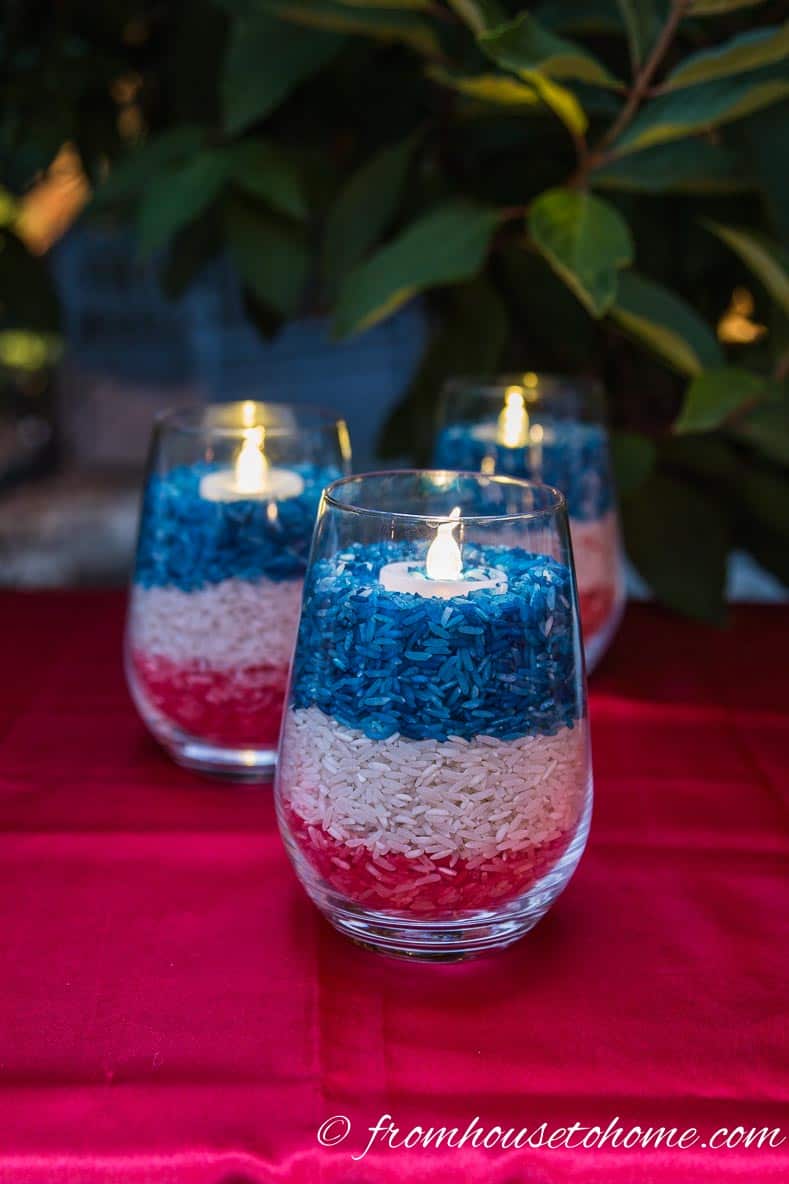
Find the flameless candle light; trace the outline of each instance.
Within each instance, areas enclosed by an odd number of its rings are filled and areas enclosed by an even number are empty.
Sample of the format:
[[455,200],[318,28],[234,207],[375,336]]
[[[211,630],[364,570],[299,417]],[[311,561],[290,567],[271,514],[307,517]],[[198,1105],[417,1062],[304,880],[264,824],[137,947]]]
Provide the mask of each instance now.
[[460,516],[460,507],[454,507],[447,521],[438,525],[435,537],[428,550],[423,571],[416,563],[402,562],[388,564],[381,568],[379,579],[385,590],[411,593],[421,597],[437,597],[445,599],[461,596],[484,589],[503,592],[507,589],[507,573],[495,568],[486,569],[476,568],[463,573],[461,549],[453,536]]
[[[264,451],[265,431],[263,427],[248,426],[233,469],[221,469],[205,474],[200,480],[200,496],[209,501],[226,502],[244,499],[279,501],[300,496],[304,489],[304,480],[291,469],[270,466]],[[246,423],[254,414],[254,404],[245,403],[243,415]]]
[[[471,437],[495,449],[502,448],[510,450],[528,449],[530,469],[538,475],[541,469],[543,444],[551,444],[554,440],[554,432],[540,423],[532,423],[526,405],[526,396],[521,386],[511,385],[505,391],[504,404],[495,423],[484,423],[473,426],[470,430]],[[483,457],[480,466],[483,472],[490,474],[497,469],[495,452],[491,450],[491,454]],[[525,374],[523,380],[526,389],[532,389],[537,384],[537,375]]]

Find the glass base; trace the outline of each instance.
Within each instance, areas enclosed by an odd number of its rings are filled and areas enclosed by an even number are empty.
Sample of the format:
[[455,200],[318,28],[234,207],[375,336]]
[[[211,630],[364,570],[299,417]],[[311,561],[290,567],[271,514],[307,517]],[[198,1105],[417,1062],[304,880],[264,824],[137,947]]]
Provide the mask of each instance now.
[[152,705],[139,683],[132,664],[127,657],[126,666],[127,682],[135,705],[144,723],[157,741],[179,765],[207,775],[244,783],[271,782],[276,768],[277,754],[276,746],[269,744],[258,746],[233,746],[221,744],[191,735],[175,724]]
[[538,894],[534,900],[520,901],[517,915],[510,916],[478,914],[478,919],[466,919],[453,922],[395,920],[377,916],[371,912],[356,913],[340,908],[327,909],[325,915],[337,930],[356,944],[371,951],[398,958],[435,963],[449,963],[467,960],[494,950],[503,949],[519,940],[542,919],[552,903],[552,898]]
[[590,793],[584,812],[572,841],[556,864],[526,892],[515,900],[487,910],[473,910],[448,918],[413,917],[401,912],[370,909],[343,898],[318,875],[302,854],[278,811],[283,838],[299,879],[315,905],[337,930],[356,944],[378,953],[409,960],[442,963],[464,961],[509,946],[524,936],[544,917],[572,877],[585,847],[590,827],[592,802]]
[[238,782],[250,783],[269,782],[273,779],[277,756],[276,750],[252,748],[227,748],[191,739],[174,740],[157,737],[174,760],[180,765],[202,773]]

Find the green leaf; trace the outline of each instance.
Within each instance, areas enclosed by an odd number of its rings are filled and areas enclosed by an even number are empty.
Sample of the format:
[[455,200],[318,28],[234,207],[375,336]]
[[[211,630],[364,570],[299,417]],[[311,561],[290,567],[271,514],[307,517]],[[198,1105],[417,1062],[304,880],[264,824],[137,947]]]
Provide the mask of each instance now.
[[255,10],[241,15],[233,22],[225,58],[222,83],[222,94],[225,128],[235,134],[268,115],[294,90],[334,57],[345,39],[333,33],[299,29],[264,11]]
[[654,0],[619,0],[619,8],[626,28],[631,61],[635,69],[642,63],[657,35],[660,25],[660,20]]
[[789,269],[786,264],[786,259],[779,244],[751,231],[724,225],[710,220],[704,220],[704,225],[725,242],[746,264],[759,279],[784,312],[789,318]]
[[213,216],[214,211],[209,211],[207,215],[198,218],[176,234],[170,246],[159,277],[162,288],[167,298],[178,300],[211,260],[217,256],[224,244],[218,219]]
[[406,6],[394,7],[352,5],[334,0],[265,0],[266,8],[283,19],[300,25],[343,33],[358,34],[389,42],[400,42],[427,56],[440,57],[441,51],[439,43],[431,24]]
[[789,22],[781,26],[747,31],[718,46],[691,55],[670,73],[661,87],[661,91],[669,91],[746,71],[780,61],[789,56]]
[[719,78],[679,91],[664,94],[647,103],[615,145],[616,154],[621,155],[662,142],[680,138],[730,122],[789,95],[789,73],[781,66],[770,66],[731,78]]
[[628,226],[616,209],[601,199],[579,191],[567,189],[554,189],[542,193],[532,204],[528,219],[529,230],[535,244],[553,268],[593,316],[600,317],[610,308],[616,296],[618,270],[632,262],[633,244]]
[[587,34],[621,34],[621,17],[616,0],[596,0],[595,4],[587,0],[545,0],[534,12],[535,17],[545,29],[562,33]]
[[447,292],[443,312],[405,397],[386,421],[379,439],[379,453],[389,459],[406,456],[420,464],[429,461],[437,405],[442,388],[449,378],[461,374],[485,377],[495,373],[508,335],[508,320],[505,306],[487,277],[483,273],[468,283],[456,286]]
[[263,206],[236,197],[226,203],[226,232],[230,254],[244,282],[258,299],[284,317],[291,317],[298,311],[304,292],[309,264],[309,254],[303,230],[272,213]]
[[495,228],[499,220],[498,212],[460,200],[453,200],[424,215],[369,259],[352,270],[342,285],[334,322],[335,336],[343,337],[371,326],[388,315],[418,292],[430,287],[460,282],[473,276],[482,266]]
[[626,271],[620,276],[618,293],[611,314],[612,319],[631,336],[647,345],[668,364],[681,373],[692,376],[700,373],[705,366],[719,366],[724,364],[720,348],[711,330],[692,308],[678,296],[632,271]]
[[249,194],[261,198],[280,213],[299,219],[307,216],[308,210],[299,173],[279,149],[264,141],[248,141],[232,146],[228,151],[230,162],[230,174],[233,181]]
[[496,0],[449,0],[450,6],[460,18],[477,35],[502,23],[506,18],[505,13]]
[[753,7],[764,2],[764,0],[693,0],[687,15],[694,16],[700,16],[724,14],[746,7]]
[[205,151],[180,168],[156,177],[148,184],[137,218],[137,232],[138,248],[141,256],[148,256],[167,243],[174,234],[196,218],[214,201],[223,186],[227,176],[227,162],[224,153],[217,150]]
[[339,3],[347,7],[372,9],[416,11],[430,11],[432,0],[338,0]]
[[745,406],[757,402],[766,397],[769,387],[768,381],[762,376],[738,367],[727,366],[705,371],[694,378],[687,389],[681,413],[673,428],[680,434],[711,431],[719,427]]
[[745,121],[745,134],[776,231],[785,243],[789,243],[789,178],[786,162],[789,158],[789,101],[776,105]]
[[197,126],[185,125],[164,132],[133,151],[114,164],[108,177],[98,188],[93,199],[94,208],[105,208],[138,195],[160,174],[194,156],[199,152],[204,136],[203,130]]
[[642,435],[632,432],[617,431],[611,434],[611,457],[618,491],[621,497],[626,497],[633,492],[651,476],[655,466],[657,451],[653,442]]
[[789,394],[786,389],[774,384],[768,392],[767,399],[752,411],[738,419],[731,429],[733,434],[739,439],[747,443],[771,460],[784,466],[789,466]]
[[323,273],[329,290],[333,291],[352,267],[356,265],[392,223],[400,202],[401,195],[418,137],[412,136],[379,152],[355,173],[340,192],[329,214],[326,225],[323,254]]
[[439,66],[428,70],[428,76],[434,81],[442,85],[447,86],[478,101],[491,103],[508,107],[541,107],[541,99],[535,88],[507,74],[488,73],[469,76],[453,74]]
[[732,151],[705,138],[695,138],[662,144],[616,159],[592,172],[589,179],[594,187],[646,193],[709,193],[734,191],[755,186],[755,181],[743,168],[737,155]]
[[657,597],[668,607],[697,619],[721,623],[725,615],[724,595],[729,534],[724,510],[690,483],[659,473],[642,484],[628,497],[622,500],[622,517],[628,554]]
[[481,48],[499,65],[516,73],[530,81],[533,73],[538,72],[545,77],[563,79],[571,78],[605,87],[618,87],[622,84],[594,57],[582,47],[543,28],[529,12],[523,12],[515,20],[484,33],[478,38]]
[[[560,85],[537,71],[533,71],[529,78],[543,103],[549,107],[574,136],[583,136],[588,126],[587,117],[579,101],[571,89]],[[526,80],[527,76],[525,73],[521,76]]]

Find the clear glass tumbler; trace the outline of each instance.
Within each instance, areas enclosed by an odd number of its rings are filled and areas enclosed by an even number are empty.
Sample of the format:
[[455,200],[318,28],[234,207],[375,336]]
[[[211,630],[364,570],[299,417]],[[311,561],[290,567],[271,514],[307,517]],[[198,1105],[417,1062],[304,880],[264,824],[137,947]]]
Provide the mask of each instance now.
[[283,726],[275,792],[281,830],[299,878],[316,905],[341,932],[378,951],[431,960],[454,960],[508,944],[522,936],[543,916],[569,880],[585,846],[591,810],[592,788],[584,667],[565,501],[556,489],[504,477],[446,471],[403,471],[350,477],[327,488],[319,509]]
[[487,380],[459,379],[448,382],[443,394],[434,460],[440,466],[505,474],[558,486],[567,500],[577,579],[587,667],[591,671],[609,645],[621,619],[625,598],[624,566],[602,388],[594,380],[527,373]]
[[298,624],[301,593],[316,512],[323,488],[350,469],[350,448],[345,423],[322,409],[245,401],[168,413],[157,421],[149,457],[126,634],[126,672],[133,699],[147,727],[180,764],[249,781],[264,779],[273,773],[289,664]]

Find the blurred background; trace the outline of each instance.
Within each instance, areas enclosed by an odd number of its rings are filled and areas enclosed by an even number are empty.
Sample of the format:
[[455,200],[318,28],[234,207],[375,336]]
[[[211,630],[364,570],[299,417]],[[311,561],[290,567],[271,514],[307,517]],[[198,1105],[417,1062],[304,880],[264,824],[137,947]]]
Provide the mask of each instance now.
[[605,386],[633,587],[695,617],[723,622],[727,596],[782,598],[789,568],[789,5],[738,0],[545,0],[538,4],[467,0],[307,0],[109,0],[103,5],[55,0],[5,0],[0,33],[3,102],[0,129],[0,583],[25,587],[124,583],[130,567],[142,473],[152,419],[170,406],[248,398],[325,403],[347,416],[357,468],[429,457],[438,393],[450,375],[532,370],[597,376]]

